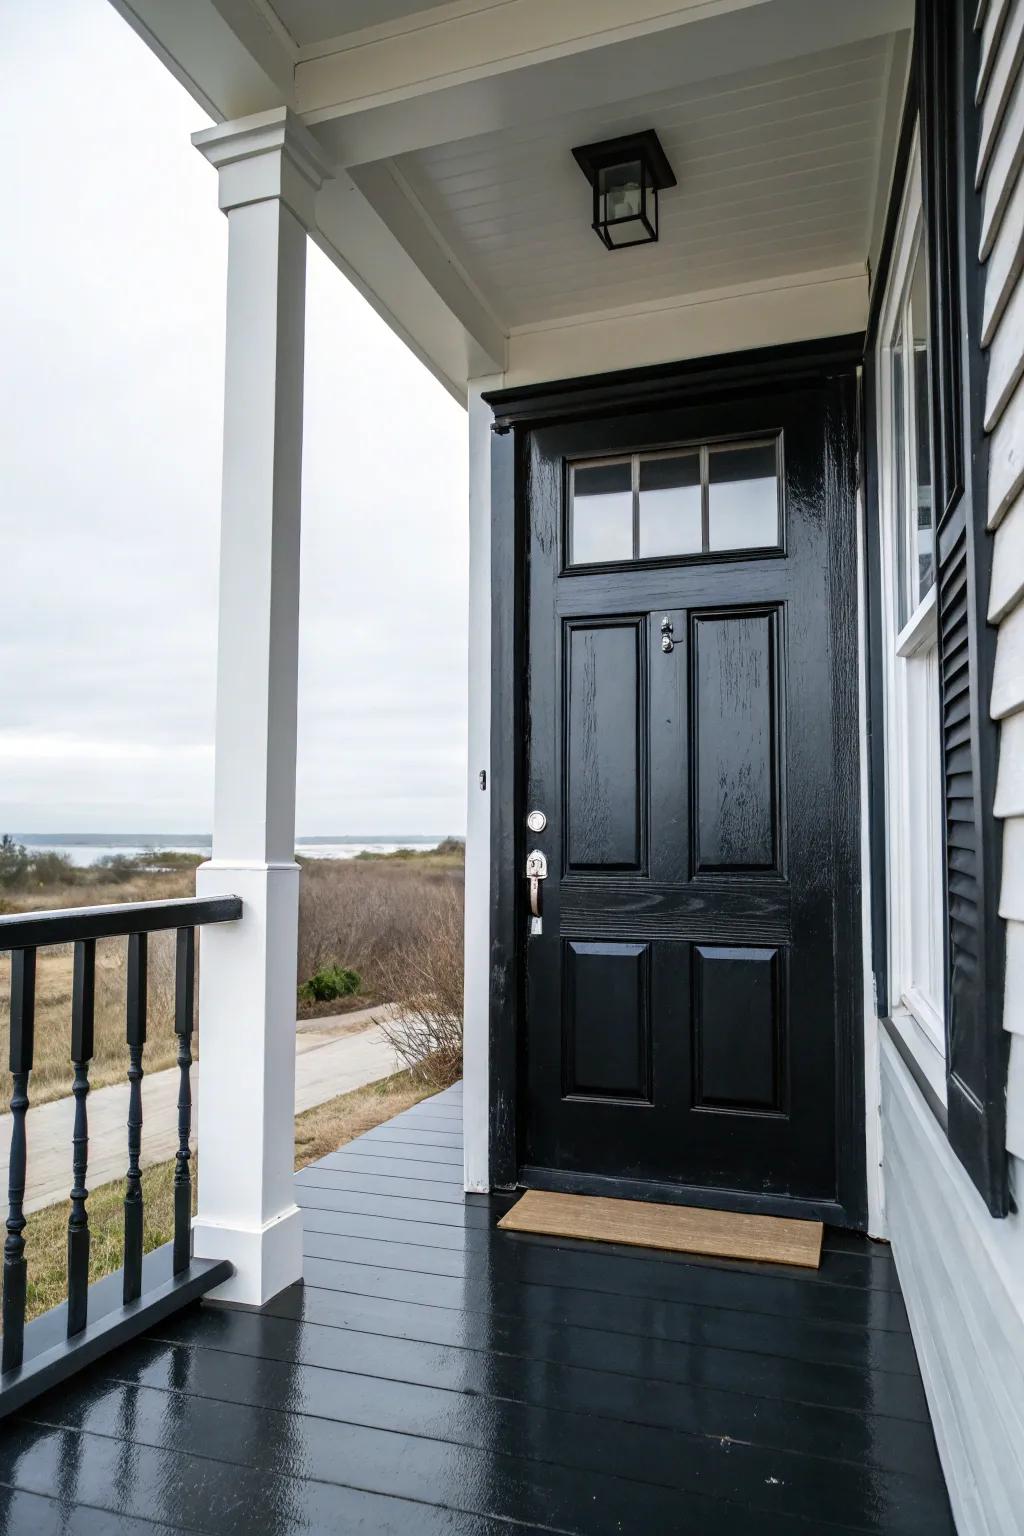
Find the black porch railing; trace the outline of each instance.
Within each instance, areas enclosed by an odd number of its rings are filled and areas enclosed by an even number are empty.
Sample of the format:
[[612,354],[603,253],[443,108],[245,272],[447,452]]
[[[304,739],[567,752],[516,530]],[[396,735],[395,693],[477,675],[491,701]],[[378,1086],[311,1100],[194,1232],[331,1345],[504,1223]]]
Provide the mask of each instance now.
[[[222,1282],[232,1274],[227,1261],[192,1260],[190,1240],[191,1202],[190,1140],[192,1113],[191,1079],[196,927],[239,919],[243,908],[240,897],[229,896],[131,903],[0,917],[0,951],[11,951],[10,1044],[9,1064],[12,1080],[8,1213],[3,1258],[0,1418],[108,1350]],[[67,1303],[26,1326],[27,1272],[24,1206],[28,1155],[27,1120],[34,1046],[36,957],[38,947],[73,944],[74,950],[70,1051],[75,1106],[70,1161],[71,1180],[67,1246]],[[126,1037],[130,1094],[127,1127],[127,1181],[124,1202],[124,1253],[119,1285],[108,1280],[89,1287],[90,1232],[87,1206],[89,1069],[94,1047],[96,940],[111,937],[127,937]],[[143,1260],[143,1198],[141,1178],[143,1061],[147,1018],[147,941],[149,933],[176,930],[175,1017],[180,1078],[174,1184],[174,1241]]]

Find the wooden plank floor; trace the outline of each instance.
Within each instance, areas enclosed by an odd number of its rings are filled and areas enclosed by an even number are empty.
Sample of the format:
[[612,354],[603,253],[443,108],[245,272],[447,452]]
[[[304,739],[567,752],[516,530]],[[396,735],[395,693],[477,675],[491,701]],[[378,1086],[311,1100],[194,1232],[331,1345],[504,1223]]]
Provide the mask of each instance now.
[[509,1199],[462,1195],[459,1086],[370,1132],[296,1177],[306,1220],[306,1279],[260,1311],[204,1306],[180,1315],[47,1397],[0,1431],[0,1531],[31,1536],[149,1533],[359,1533],[370,1536],[524,1536],[541,1531],[593,1536],[885,1534],[952,1536],[953,1528],[898,1281],[887,1249],[828,1230],[820,1271],[798,1271],[496,1232]]

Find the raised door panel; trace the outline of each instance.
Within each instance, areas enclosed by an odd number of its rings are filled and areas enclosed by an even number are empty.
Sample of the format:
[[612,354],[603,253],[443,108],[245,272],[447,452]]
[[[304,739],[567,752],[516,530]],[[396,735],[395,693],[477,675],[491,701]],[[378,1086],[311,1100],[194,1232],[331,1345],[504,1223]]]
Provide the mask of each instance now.
[[569,942],[564,946],[563,971],[565,993],[563,1003],[563,1096],[570,1097],[605,1098],[646,1102],[651,1101],[650,984],[650,952],[647,944]]
[[780,1114],[784,1112],[785,1010],[782,992],[782,955],[775,948],[695,946],[692,970],[693,984],[692,1024],[694,1108],[724,1112]]
[[693,873],[779,872],[780,782],[778,758],[779,724],[778,611],[737,612],[693,615],[691,630],[691,746],[693,758]]
[[575,620],[565,626],[565,786],[566,868],[568,872],[640,870],[644,864],[645,752],[645,619],[632,617],[623,621]]

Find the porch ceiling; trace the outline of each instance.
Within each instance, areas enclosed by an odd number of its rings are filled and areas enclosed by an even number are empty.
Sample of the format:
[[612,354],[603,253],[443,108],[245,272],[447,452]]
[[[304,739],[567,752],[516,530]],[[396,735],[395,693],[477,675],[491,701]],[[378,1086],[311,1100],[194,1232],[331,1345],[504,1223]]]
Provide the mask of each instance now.
[[[865,263],[891,54],[888,38],[873,38],[844,47],[522,126],[398,156],[389,167],[421,205],[503,326],[511,328],[619,307],[669,300],[684,294]],[[624,252],[607,252],[590,228],[590,188],[569,153],[578,144],[652,127],[657,130],[679,184],[661,197],[659,241]],[[371,196],[377,178],[356,172]]]
[[[852,331],[865,322],[869,257],[878,240],[905,82],[913,0],[617,0],[222,0],[193,0],[181,9],[158,0],[111,0],[210,113],[221,121],[286,105],[302,118],[338,171],[318,195],[316,240],[452,391],[464,399],[469,379],[503,373],[509,383]],[[655,245],[608,253],[590,229],[590,189],[571,157],[572,146],[649,126],[659,131],[679,184],[662,198],[660,239]]]

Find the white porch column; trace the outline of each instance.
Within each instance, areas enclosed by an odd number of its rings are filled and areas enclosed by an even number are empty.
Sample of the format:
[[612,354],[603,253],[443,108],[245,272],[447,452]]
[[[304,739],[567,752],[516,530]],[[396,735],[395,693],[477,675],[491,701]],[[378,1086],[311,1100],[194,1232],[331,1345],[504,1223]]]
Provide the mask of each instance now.
[[315,142],[295,116],[282,108],[195,134],[192,140],[219,172],[219,201],[229,223],[213,857],[197,871],[199,894],[234,892],[244,900],[242,921],[205,931],[201,944],[200,1027],[199,1211],[193,1227],[196,1256],[229,1258],[237,1271],[217,1296],[258,1305],[301,1276],[302,1223],[293,1195],[296,960],[299,871],[294,859],[296,727],[306,231],[312,224],[314,195],[328,171]]

